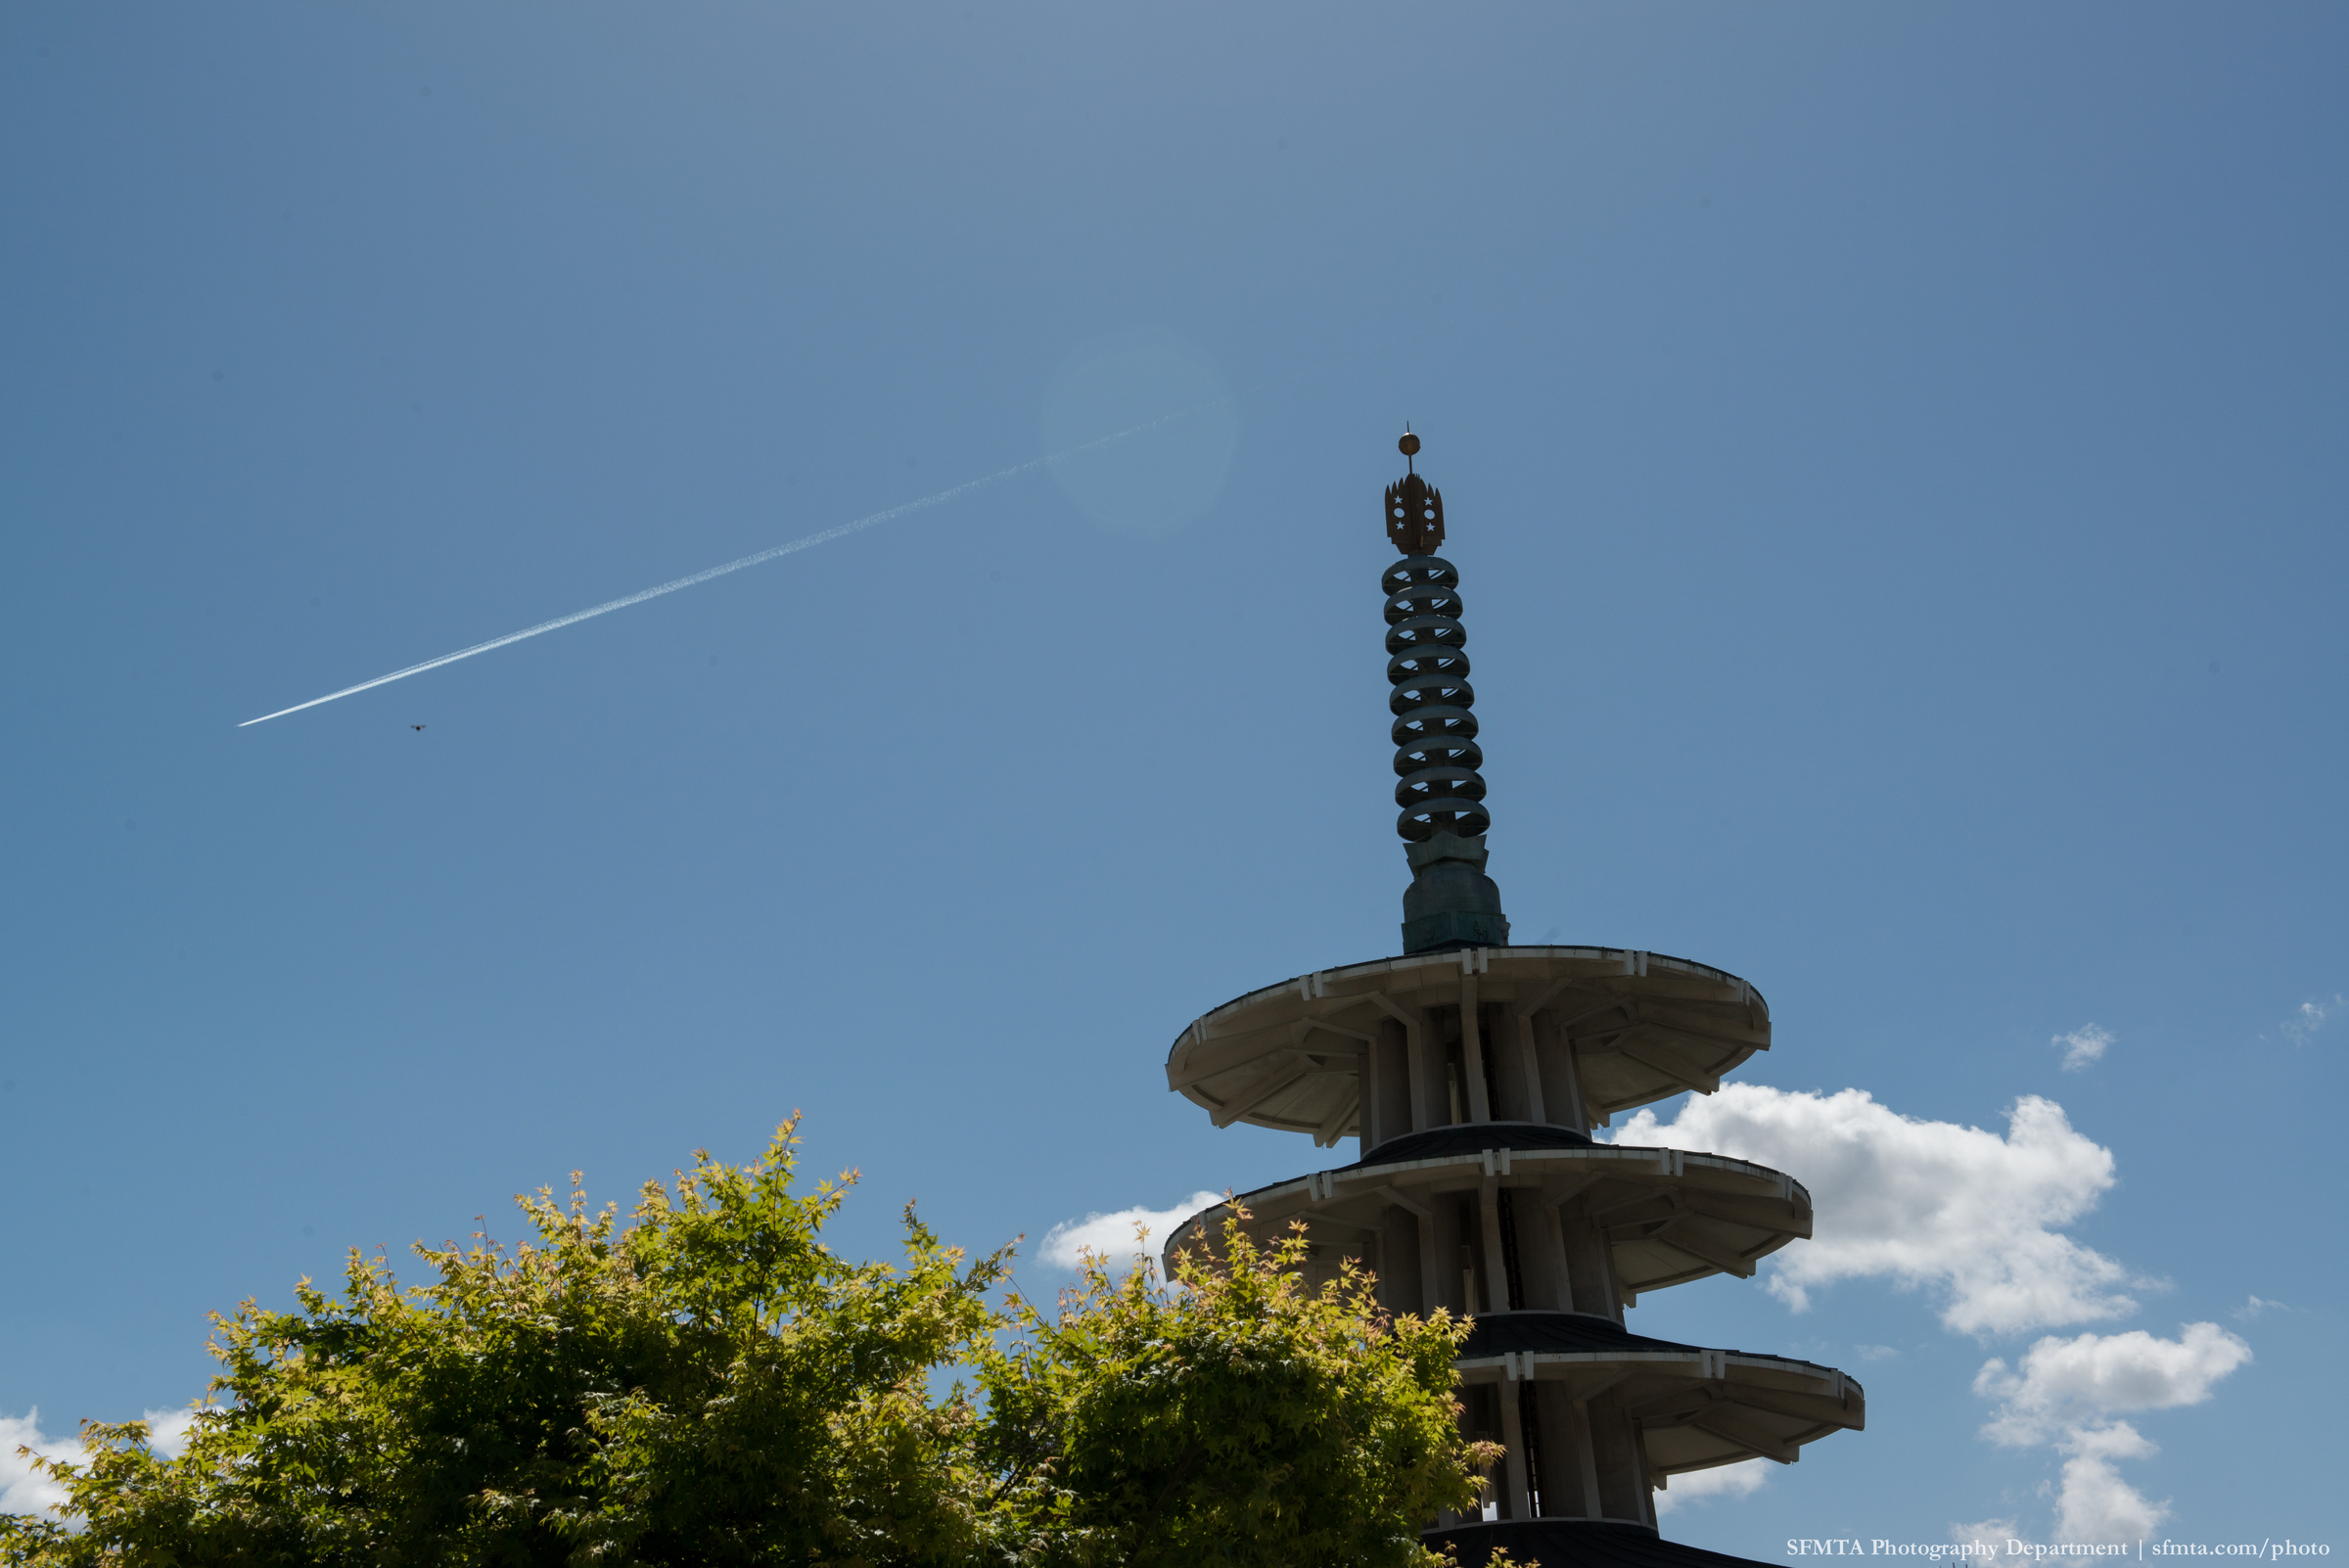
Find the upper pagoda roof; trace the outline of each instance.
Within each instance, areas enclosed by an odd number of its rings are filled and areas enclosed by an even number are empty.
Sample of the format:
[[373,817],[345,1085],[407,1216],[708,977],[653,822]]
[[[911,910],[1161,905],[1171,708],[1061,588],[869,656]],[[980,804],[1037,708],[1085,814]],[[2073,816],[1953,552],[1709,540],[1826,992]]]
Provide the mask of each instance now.
[[1590,1111],[1602,1126],[1611,1116],[1689,1090],[1706,1093],[1772,1039],[1768,1003],[1750,984],[1721,969],[1661,953],[1597,946],[1512,945],[1470,948],[1379,959],[1303,975],[1239,996],[1193,1020],[1174,1042],[1167,1061],[1168,1085],[1209,1111],[1219,1127],[1237,1123],[1313,1133],[1324,1146],[1358,1132],[1362,1054],[1385,1021],[1458,1003],[1466,981],[1480,1001],[1525,1012],[1547,1009],[1567,1032]]

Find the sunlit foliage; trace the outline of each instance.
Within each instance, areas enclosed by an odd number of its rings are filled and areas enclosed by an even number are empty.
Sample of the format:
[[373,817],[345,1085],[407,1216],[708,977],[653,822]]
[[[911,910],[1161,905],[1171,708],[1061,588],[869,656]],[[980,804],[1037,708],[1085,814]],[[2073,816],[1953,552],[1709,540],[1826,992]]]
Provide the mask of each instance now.
[[432,1279],[403,1287],[383,1259],[352,1253],[339,1295],[300,1282],[292,1312],[247,1304],[213,1322],[219,1376],[179,1458],[158,1454],[142,1422],[85,1425],[79,1459],[35,1461],[69,1496],[62,1517],[0,1516],[0,1559],[47,1568],[205,1568],[208,1565],[822,1565],[826,1568],[1277,1564],[1425,1565],[1416,1530],[1439,1509],[1468,1506],[1495,1455],[1459,1436],[1451,1362],[1465,1324],[1384,1315],[1359,1270],[1308,1290],[1302,1236],[1259,1249],[1232,1223],[1215,1257],[1184,1259],[1173,1285],[1140,1268],[1121,1278],[1096,1259],[1052,1313],[989,1300],[1009,1275],[1009,1249],[968,1263],[906,1211],[901,1263],[849,1264],[818,1239],[853,1176],[794,1192],[796,1120],[748,1167],[701,1156],[670,1183],[649,1182],[628,1218],[546,1191],[520,1200],[530,1239],[417,1248]]

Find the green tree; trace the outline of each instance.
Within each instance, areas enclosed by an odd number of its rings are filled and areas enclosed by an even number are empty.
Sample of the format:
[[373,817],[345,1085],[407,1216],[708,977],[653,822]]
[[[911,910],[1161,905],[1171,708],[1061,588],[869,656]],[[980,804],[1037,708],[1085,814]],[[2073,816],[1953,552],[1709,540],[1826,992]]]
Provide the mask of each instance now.
[[579,1195],[521,1199],[534,1241],[418,1249],[438,1278],[402,1289],[383,1263],[353,1252],[340,1298],[301,1283],[294,1313],[245,1306],[216,1321],[213,1354],[225,1364],[182,1458],[156,1455],[141,1422],[84,1427],[85,1462],[47,1464],[83,1527],[22,1519],[0,1526],[0,1551],[37,1565],[775,1563],[863,1565],[964,1562],[979,1548],[985,1481],[970,1464],[977,1416],[960,1390],[934,1401],[931,1372],[980,1351],[997,1324],[986,1299],[1006,1268],[1001,1252],[966,1268],[906,1210],[903,1267],[847,1265],[817,1239],[847,1183],[793,1193],[795,1118],[752,1166],[730,1169],[703,1155],[672,1188],[650,1182],[624,1229]]
[[[704,1155],[670,1186],[648,1183],[627,1223],[573,1194],[520,1199],[530,1240],[418,1249],[432,1281],[403,1288],[383,1262],[353,1253],[338,1297],[301,1282],[291,1313],[246,1305],[213,1322],[220,1373],[180,1458],[157,1454],[142,1423],[87,1424],[79,1462],[39,1462],[68,1493],[68,1521],[0,1515],[0,1560],[51,1568],[207,1568],[216,1564],[398,1568],[773,1564],[801,1568],[1070,1568],[1166,1564],[1423,1568],[1416,1529],[1439,1509],[1467,1506],[1495,1453],[1460,1438],[1451,1362],[1466,1324],[1384,1315],[1359,1270],[1307,1290],[1301,1235],[1259,1249],[1232,1222],[1216,1259],[1183,1259],[1171,1288],[1143,1268],[1120,1281],[1095,1258],[1053,1314],[987,1302],[1007,1271],[1009,1249],[968,1264],[906,1212],[903,1263],[849,1265],[818,1239],[852,1177],[794,1193],[796,1119],[753,1165],[731,1169]],[[956,1366],[970,1370],[985,1401],[936,1385]]]
[[1267,1247],[1251,1242],[1235,1210],[1213,1256],[1178,1253],[1173,1289],[1161,1284],[1146,1264],[1118,1278],[1100,1257],[1085,1259],[1081,1285],[1063,1295],[1053,1314],[1016,1304],[1017,1341],[987,1356],[979,1380],[990,1412],[981,1438],[1024,1562],[1042,1568],[1421,1568],[1442,1561],[1419,1544],[1418,1529],[1440,1510],[1471,1506],[1499,1450],[1461,1437],[1452,1361],[1469,1325],[1447,1315],[1391,1317],[1376,1305],[1372,1277],[1350,1262],[1316,1291],[1303,1283],[1309,1247],[1301,1225]]

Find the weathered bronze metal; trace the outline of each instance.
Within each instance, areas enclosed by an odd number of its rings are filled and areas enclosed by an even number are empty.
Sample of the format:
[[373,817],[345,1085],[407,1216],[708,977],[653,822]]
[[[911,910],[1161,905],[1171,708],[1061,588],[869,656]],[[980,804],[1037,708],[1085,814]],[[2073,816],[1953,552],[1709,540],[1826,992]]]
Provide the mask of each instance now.
[[[1384,575],[1394,758],[1399,835],[1409,845],[1414,880],[1405,895],[1405,951],[1408,953],[1506,944],[1508,929],[1496,884],[1484,874],[1483,836],[1490,825],[1477,733],[1456,567],[1432,552],[1445,536],[1440,493],[1417,475],[1413,470],[1386,491],[1388,533],[1404,554]],[[1409,461],[1420,450],[1420,438],[1406,432],[1398,446]]]
[[[1413,472],[1387,489],[1385,497],[1388,536],[1405,556],[1432,555],[1445,538],[1441,493]],[[1406,435],[1406,454],[1417,450],[1417,438]]]

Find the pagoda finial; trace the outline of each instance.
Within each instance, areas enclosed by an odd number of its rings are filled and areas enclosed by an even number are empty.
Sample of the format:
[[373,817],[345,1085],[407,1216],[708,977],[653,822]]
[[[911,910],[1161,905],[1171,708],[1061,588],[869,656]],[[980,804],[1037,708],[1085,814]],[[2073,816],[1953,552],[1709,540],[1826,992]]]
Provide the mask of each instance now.
[[1441,493],[1415,474],[1415,456],[1420,449],[1420,440],[1407,427],[1397,445],[1406,459],[1406,478],[1388,487],[1385,498],[1388,535],[1404,556],[1431,556],[1441,545],[1445,535]]

